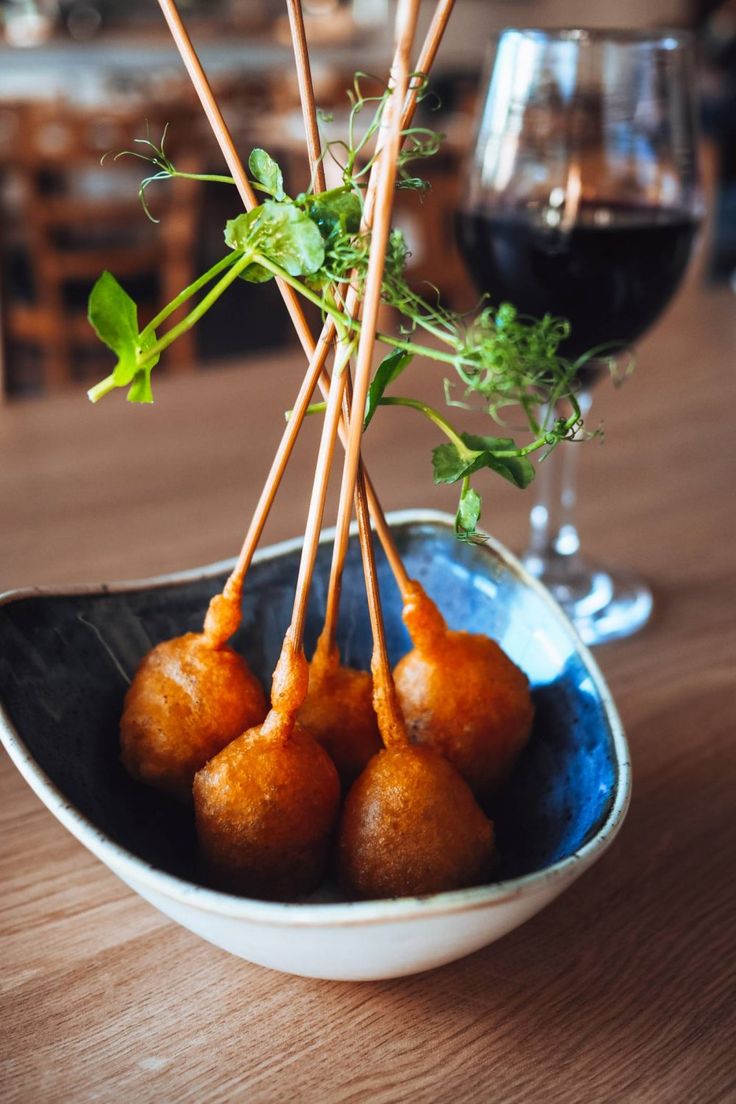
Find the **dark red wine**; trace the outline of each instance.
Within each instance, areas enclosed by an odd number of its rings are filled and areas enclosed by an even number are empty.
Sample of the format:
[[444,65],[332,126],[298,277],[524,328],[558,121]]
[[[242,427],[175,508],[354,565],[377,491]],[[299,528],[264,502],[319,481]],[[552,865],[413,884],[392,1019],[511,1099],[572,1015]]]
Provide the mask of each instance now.
[[604,205],[584,205],[570,230],[548,227],[533,221],[532,213],[464,212],[457,214],[457,240],[478,290],[489,293],[492,303],[511,302],[520,312],[540,317],[547,312],[568,319],[572,328],[571,336],[559,350],[573,358],[604,342],[615,341],[630,344],[646,331],[669,302],[687,266],[697,222],[690,214],[651,208]]

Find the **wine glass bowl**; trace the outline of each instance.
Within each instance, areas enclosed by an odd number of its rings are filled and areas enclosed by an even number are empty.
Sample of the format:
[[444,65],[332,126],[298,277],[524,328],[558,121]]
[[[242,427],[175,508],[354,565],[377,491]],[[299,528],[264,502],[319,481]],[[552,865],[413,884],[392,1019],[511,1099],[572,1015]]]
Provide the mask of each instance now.
[[[477,139],[470,161],[457,223],[458,243],[474,282],[495,304],[508,300],[522,313],[538,317],[549,314],[567,319],[572,329],[559,351],[577,365],[582,413],[590,409],[589,389],[616,350],[623,351],[647,331],[669,303],[685,271],[702,211],[698,173],[692,51],[687,35],[575,30],[507,30],[501,35],[482,97]],[[637,631],[650,615],[652,598],[646,585],[588,565],[581,557],[575,519],[574,450],[566,447],[550,455],[541,466],[526,565],[550,587],[589,644]]]

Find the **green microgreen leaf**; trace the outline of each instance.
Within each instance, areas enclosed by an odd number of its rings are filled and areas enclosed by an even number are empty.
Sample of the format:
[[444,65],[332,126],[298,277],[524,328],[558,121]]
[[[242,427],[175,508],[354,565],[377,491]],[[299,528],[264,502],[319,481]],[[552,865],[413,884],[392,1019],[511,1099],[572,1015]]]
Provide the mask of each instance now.
[[[159,362],[160,354],[157,354],[136,371],[127,394],[127,402],[149,404],[154,402],[151,381],[151,371]],[[157,339],[155,331],[151,331],[141,338],[140,347],[140,352],[145,353],[155,345]]]
[[[228,246],[244,253],[259,254],[281,267],[291,276],[309,275],[317,271],[323,264],[325,254],[322,236],[316,224],[301,210],[291,202],[278,203],[268,199],[262,204],[228,222],[225,229],[225,241]],[[246,268],[241,275],[251,282],[262,282],[266,279],[265,270],[262,266],[255,264]]]
[[330,241],[336,238],[356,234],[360,227],[362,212],[362,204],[355,192],[345,188],[341,188],[317,194],[299,197],[299,201],[303,204],[308,215],[317,225],[325,241]]
[[434,482],[438,484],[452,483],[483,468],[492,470],[522,490],[533,481],[535,473],[533,465],[526,456],[508,456],[496,455],[517,449],[512,438],[484,437],[463,433],[459,436],[466,447],[461,451],[455,443],[450,442],[436,447],[433,451]]
[[248,163],[251,174],[275,200],[282,201],[285,197],[282,172],[279,166],[264,149],[257,148],[252,150]]
[[398,349],[388,354],[380,364],[370,385],[367,398],[364,426],[364,431],[372,419],[387,387],[404,371],[413,358],[411,354]]
[[432,455],[434,484],[445,484],[454,483],[474,470],[475,454],[461,454],[454,443],[443,443],[433,449]]
[[128,402],[147,404],[153,403],[153,397],[150,376],[150,367],[146,367],[137,372],[128,391],[127,398]]
[[105,271],[97,280],[90,294],[88,302],[88,319],[100,340],[117,355],[118,359],[113,374],[116,386],[124,386],[131,382],[136,372],[139,337],[136,304],[111,273]]
[[480,519],[482,502],[481,497],[475,489],[466,484],[461,493],[455,521],[455,532],[458,539],[470,543],[481,543],[486,539],[477,533],[477,526]]
[[110,390],[130,385],[127,397],[129,401],[139,403],[152,403],[153,399],[150,377],[152,368],[158,363],[159,355],[153,357],[142,367],[140,363],[141,356],[156,344],[156,334],[152,330],[142,335],[138,333],[137,307],[135,303],[114,277],[107,270],[96,282],[90,294],[88,305],[88,318],[99,338],[117,355],[118,359],[110,378],[90,390],[90,396],[95,401]]

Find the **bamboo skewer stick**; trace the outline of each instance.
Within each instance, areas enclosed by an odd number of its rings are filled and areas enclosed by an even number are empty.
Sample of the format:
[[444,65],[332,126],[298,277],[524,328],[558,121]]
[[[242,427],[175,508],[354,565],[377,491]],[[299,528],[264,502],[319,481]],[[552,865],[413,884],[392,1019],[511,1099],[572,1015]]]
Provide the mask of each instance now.
[[281,738],[287,736],[293,728],[297,713],[306,698],[309,680],[307,664],[303,649],[303,636],[307,604],[318,548],[327,491],[337,437],[349,350],[345,349],[338,357],[332,377],[320,442],[303,541],[290,625],[285,634],[281,652],[273,675],[271,697],[271,709],[262,727],[262,733]]
[[[338,512],[335,534],[333,541],[333,550],[325,606],[323,628],[318,641],[317,650],[328,656],[336,655],[336,631],[338,620],[343,572],[348,545],[350,514],[349,505],[344,517]],[[349,370],[346,374],[346,382],[343,399],[343,416],[349,424],[352,393],[352,385]],[[356,506],[357,504],[357,485],[356,487]],[[363,483],[363,494],[366,487]]]
[[321,153],[321,148],[312,77],[301,0],[287,0],[287,5],[293,48],[295,58],[298,84],[307,144],[307,148],[314,190],[323,191],[326,185]]
[[[174,0],[159,0],[160,7],[176,45],[246,209],[250,210],[258,202],[233,143],[231,136]],[[293,424],[287,427],[259,502],[236,567],[240,575],[240,587],[265,522],[301,424],[301,399],[305,411],[312,393],[305,382],[294,405]],[[327,320],[316,346],[296,294],[292,288],[278,280],[278,285],[303,348],[310,359],[309,377],[321,374],[320,385],[324,392],[329,385],[329,378],[323,370],[328,350],[335,332],[334,320]],[[372,485],[366,479],[368,500],[376,529],[402,593],[409,581]],[[434,59],[455,0],[440,0],[420,54],[419,66],[428,68]],[[408,90],[401,128],[409,125],[416,102],[417,89]],[[366,205],[372,207],[372,198],[369,194]]]
[[[340,531],[347,525],[359,474],[360,452],[365,404],[369,384],[391,215],[401,128],[402,109],[409,82],[409,58],[417,20],[419,0],[399,0],[396,18],[396,49],[392,71],[394,98],[387,103],[383,140],[375,165],[375,209],[363,306],[363,323],[358,345],[354,396],[351,410],[339,502],[337,542]],[[374,698],[379,730],[386,745],[406,741],[406,732],[394,688],[386,645],[369,528],[364,523],[365,535],[361,542],[365,558],[366,580],[374,644],[372,663]],[[363,487],[360,488],[359,513],[365,523]]]
[[[287,0],[305,130],[307,136],[316,135],[316,141],[308,139],[308,154],[311,175],[320,187],[324,187],[324,175],[311,69],[304,28],[301,0]],[[363,476],[363,490],[367,491],[369,508],[385,553],[402,595],[405,595],[410,580],[400,556],[376,493],[368,477],[361,459],[360,465]],[[348,526],[345,526],[342,542],[336,539],[327,596],[324,628],[319,642],[330,650],[334,645],[335,630],[339,605],[340,582],[347,548]],[[424,62],[432,63],[455,0],[440,0],[420,55],[420,65]],[[416,105],[418,88],[409,91],[402,121],[402,130],[410,124]],[[343,418],[340,429],[341,438],[345,444],[345,433],[349,419],[352,388],[348,374]],[[366,199],[364,221],[369,228],[375,193],[375,174],[371,174]],[[330,388],[326,373],[318,380],[323,394]],[[351,317],[355,307],[355,295],[348,295],[348,307]]]
[[[307,151],[311,178],[321,190],[326,186],[310,62],[306,41],[301,0],[287,0],[302,112],[307,140]],[[321,654],[326,661],[337,659],[335,641],[340,602],[341,586],[349,534],[349,510],[345,519],[338,519],[326,599],[323,627],[314,654]],[[343,402],[343,426],[347,426],[350,415],[350,404],[352,391],[349,367],[346,367],[345,392]],[[356,510],[358,494],[362,494],[365,508],[365,481],[359,477],[356,489]],[[351,318],[357,308],[354,294],[349,294],[348,301]],[[369,182],[369,194],[371,198],[375,195],[375,174],[372,173]],[[377,511],[385,523],[385,516],[376,499]],[[365,543],[365,534],[361,532],[361,548]],[[343,300],[343,289],[339,289],[338,296]],[[391,537],[391,547],[396,551]]]
[[[226,123],[181,17],[174,0],[157,0],[179,52],[246,209],[251,210],[258,202],[237,151]],[[305,354],[310,360],[314,351],[315,343],[296,293],[281,280],[277,279],[278,286]]]
[[[163,15],[210,125],[246,209],[251,210],[258,202],[233,142],[229,130],[174,0],[158,0]],[[434,60],[453,7],[454,0],[439,0],[419,57],[419,68],[425,73]],[[296,293],[290,286],[277,279],[277,284],[305,353],[311,359],[314,352],[315,344]],[[407,90],[406,103],[402,119],[402,130],[409,126],[416,104],[418,87]],[[334,320],[328,319],[322,331],[329,330],[330,339],[335,335]],[[370,211],[372,205],[371,196],[366,197],[366,206]]]
[[[443,37],[456,0],[440,0],[437,4],[416,65],[416,72],[428,75],[431,69]],[[402,121],[402,131],[410,126],[416,107],[420,86],[415,81],[410,87],[407,94]]]
[[[298,710],[305,700],[308,687],[308,675],[303,649],[303,635],[307,604],[317,553],[329,478],[338,431],[352,343],[342,342],[339,346],[329,391],[303,542],[291,620],[273,678],[271,710],[262,730],[282,734],[291,730]],[[395,177],[400,125],[399,109],[395,107],[371,177],[377,200],[378,239],[372,239],[366,288],[372,313],[368,315],[370,330],[361,332],[359,348],[363,347],[363,360],[372,356],[390,219],[392,193]],[[393,686],[388,660],[375,571],[373,563],[373,586],[368,588],[374,638],[374,697],[380,730],[388,742],[406,741],[405,729]],[[408,57],[415,29],[419,0],[400,0],[396,21],[396,49],[391,69],[396,75],[397,94],[402,101],[408,79]],[[341,487],[339,518],[349,513],[355,487],[363,419],[351,417]]]
[[287,465],[319,377],[323,370],[323,361],[330,344],[321,337],[317,345],[302,383],[289,421],[280,441],[273,461],[256,506],[237,561],[225,585],[224,594],[227,599],[239,605],[241,600],[244,578],[247,573]]
[[290,631],[292,646],[297,650],[301,650],[307,602],[321,529],[328,483],[336,441],[350,349],[341,349],[332,378],[323,428],[307,522],[304,535],[299,573],[296,586]]
[[[300,0],[288,0],[290,16],[293,7],[299,13],[291,24],[303,116],[307,135],[317,133],[316,145],[308,141],[308,151],[312,173],[315,179],[322,168],[318,126],[308,50],[302,47],[305,42],[304,29]],[[406,597],[410,581],[376,492],[361,459],[360,466],[363,475],[369,510],[378,536],[402,596]],[[456,0],[439,0],[423,43],[417,63],[417,72],[428,74],[433,64]],[[325,636],[330,645],[334,642],[334,631],[339,593],[333,594],[332,573],[342,571],[347,541],[347,528],[343,540],[344,547],[337,565],[334,558],[325,618]],[[410,126],[416,109],[420,85],[415,81],[407,90],[401,122],[402,132]],[[366,197],[364,220],[368,225],[372,220],[376,178],[372,175]],[[318,381],[324,396],[330,387],[324,373]],[[345,405],[346,420],[350,417],[350,395]],[[340,437],[345,444],[345,434],[341,424]],[[329,320],[323,329],[323,335],[330,326]],[[338,548],[338,532],[334,546]]]
[[388,654],[369,515],[364,473],[359,467],[356,479],[355,501],[367,599],[373,639],[373,651],[371,661],[371,671],[373,682],[373,704],[382,741],[386,747],[407,743],[408,739],[403,715],[396,691]]

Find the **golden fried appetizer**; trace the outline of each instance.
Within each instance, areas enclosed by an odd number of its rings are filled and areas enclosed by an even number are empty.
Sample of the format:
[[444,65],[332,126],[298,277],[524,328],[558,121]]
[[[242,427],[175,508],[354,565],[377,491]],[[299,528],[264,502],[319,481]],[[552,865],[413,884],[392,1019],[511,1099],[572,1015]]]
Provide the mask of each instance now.
[[298,897],[315,889],[324,876],[332,834],[339,810],[340,786],[337,771],[326,751],[292,717],[306,693],[307,667],[305,657],[292,654],[280,660],[274,676],[273,698],[278,708],[272,709],[263,723],[242,734],[210,760],[195,776],[193,790],[196,825],[201,851],[214,882],[222,888],[249,895],[277,899]]
[[120,727],[122,763],[134,778],[190,801],[195,772],[234,738],[265,718],[267,706],[262,687],[245,662],[233,649],[222,642],[222,635],[232,623],[232,612],[224,601],[211,607],[203,634],[191,633],[160,643],[143,658],[126,696]]
[[323,635],[319,640],[309,667],[309,687],[307,697],[298,714],[298,720],[327,751],[335,764],[344,790],[348,789],[373,755],[381,749],[382,745],[372,701],[373,685],[370,673],[342,665],[336,648],[328,645]]
[[416,582],[412,581],[402,614],[415,647],[395,666],[394,677],[410,739],[415,743],[432,746],[452,762],[482,801],[492,797],[510,773],[528,739],[533,719],[533,708],[527,678],[494,641],[482,635],[448,629],[439,611]]
[[461,888],[487,880],[493,852],[493,827],[476,802],[470,789],[452,765],[432,748],[398,744],[379,753],[370,762],[348,794],[341,820],[338,855],[340,880],[347,893],[362,899],[426,894]]

